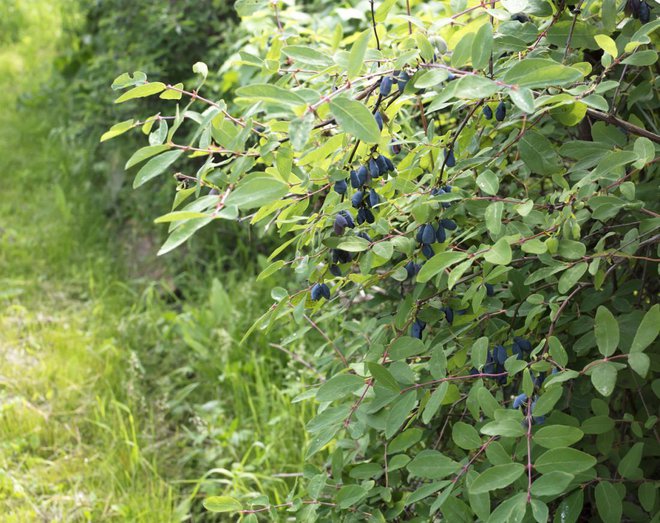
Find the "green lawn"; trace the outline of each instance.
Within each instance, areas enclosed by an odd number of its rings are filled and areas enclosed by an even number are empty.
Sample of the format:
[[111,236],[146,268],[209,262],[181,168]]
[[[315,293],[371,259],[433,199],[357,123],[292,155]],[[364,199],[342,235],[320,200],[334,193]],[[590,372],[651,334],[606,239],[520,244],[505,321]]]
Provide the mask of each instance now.
[[[304,426],[312,407],[291,401],[306,386],[293,378],[293,366],[300,367],[258,335],[242,347],[237,341],[270,303],[269,284],[256,284],[235,269],[211,284],[191,264],[186,277],[189,282],[188,300],[182,304],[166,303],[159,281],[125,270],[123,238],[71,179],[85,169],[75,145],[58,138],[57,99],[45,98],[40,86],[48,83],[63,23],[57,2],[46,0],[16,1],[17,11],[0,7],[0,19],[20,22],[0,40],[0,180],[0,453],[0,521],[178,521],[190,514],[201,514],[201,501],[206,494],[253,495],[265,491],[273,503],[282,502],[303,466]],[[65,11],[72,20],[77,13]]]

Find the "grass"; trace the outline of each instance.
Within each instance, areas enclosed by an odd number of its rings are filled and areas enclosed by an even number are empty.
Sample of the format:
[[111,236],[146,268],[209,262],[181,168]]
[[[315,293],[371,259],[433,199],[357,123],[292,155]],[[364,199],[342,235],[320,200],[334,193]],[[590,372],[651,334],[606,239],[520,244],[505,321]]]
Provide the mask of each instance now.
[[244,347],[237,344],[251,323],[270,303],[267,284],[256,284],[245,269],[227,269],[226,259],[213,262],[184,261],[170,277],[185,285],[186,302],[172,302],[160,282],[126,277],[125,261],[115,253],[126,251],[115,231],[78,183],[85,168],[76,149],[52,132],[59,124],[53,100],[38,95],[40,84],[49,82],[63,24],[71,24],[77,15],[70,2],[23,0],[0,6],[0,30],[0,78],[0,152],[3,186],[0,202],[0,512],[2,521],[212,521],[200,506],[207,494],[248,495],[266,494],[274,504],[284,501],[302,469],[306,436],[303,425],[311,416],[311,406],[291,401],[305,387],[291,361],[257,334]]

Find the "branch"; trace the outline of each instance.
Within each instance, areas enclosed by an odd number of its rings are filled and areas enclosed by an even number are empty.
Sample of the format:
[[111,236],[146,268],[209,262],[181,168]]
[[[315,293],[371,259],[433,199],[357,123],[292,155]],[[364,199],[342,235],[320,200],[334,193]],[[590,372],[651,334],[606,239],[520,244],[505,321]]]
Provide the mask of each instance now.
[[587,111],[587,115],[597,120],[600,120],[618,127],[626,131],[635,135],[645,137],[656,143],[660,144],[660,135],[656,134],[617,117],[588,107]]

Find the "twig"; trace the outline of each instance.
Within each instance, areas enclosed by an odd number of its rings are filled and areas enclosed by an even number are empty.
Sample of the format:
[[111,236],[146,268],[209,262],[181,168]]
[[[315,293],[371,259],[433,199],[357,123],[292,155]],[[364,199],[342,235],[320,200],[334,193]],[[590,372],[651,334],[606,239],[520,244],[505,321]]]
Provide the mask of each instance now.
[[611,114],[608,114],[588,107],[586,114],[595,119],[603,121],[621,128],[635,135],[645,137],[656,143],[660,144],[660,136],[619,118]]
[[373,30],[376,40],[377,45],[377,49],[380,51],[381,50],[380,45],[379,37],[378,36],[375,18],[375,15],[374,0],[370,0],[371,11],[372,19],[372,24]]

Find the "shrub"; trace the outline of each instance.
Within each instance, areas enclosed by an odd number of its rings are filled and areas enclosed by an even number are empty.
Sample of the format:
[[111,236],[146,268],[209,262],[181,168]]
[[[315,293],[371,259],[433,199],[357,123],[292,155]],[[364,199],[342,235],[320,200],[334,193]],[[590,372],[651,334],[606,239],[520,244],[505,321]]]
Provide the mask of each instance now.
[[442,518],[449,521],[572,521],[597,515],[604,521],[649,520],[658,507],[653,472],[658,439],[653,404],[660,391],[654,378],[660,310],[657,301],[658,206],[657,201],[657,99],[653,85],[657,56],[652,35],[659,25],[643,2],[628,2],[625,14],[613,0],[568,6],[539,0],[468,5],[464,2],[344,2],[305,13],[288,2],[237,0],[236,7],[250,36],[239,56],[220,71],[241,86],[226,100],[204,94],[209,68],[195,63],[196,81],[183,83],[138,72],[117,77],[118,102],[157,96],[171,101],[173,109],[145,120],[117,123],[105,138],[147,125],[150,141],[127,162],[138,167],[133,187],[150,186],[186,158],[196,163],[184,171],[171,211],[157,220],[169,224],[170,235],[160,253],[170,252],[202,228],[221,220],[248,220],[260,234],[274,233],[280,241],[260,279],[285,269],[294,276],[289,287],[273,289],[274,303],[250,330],[267,330],[284,322],[321,333],[325,342],[308,356],[326,378],[298,398],[318,401],[318,414],[306,426],[312,437],[306,456],[325,455],[324,467],[305,466],[303,484],[278,506],[265,497],[236,496],[230,489],[206,500],[208,510],[239,513],[247,522],[283,510],[305,521],[426,521]]

